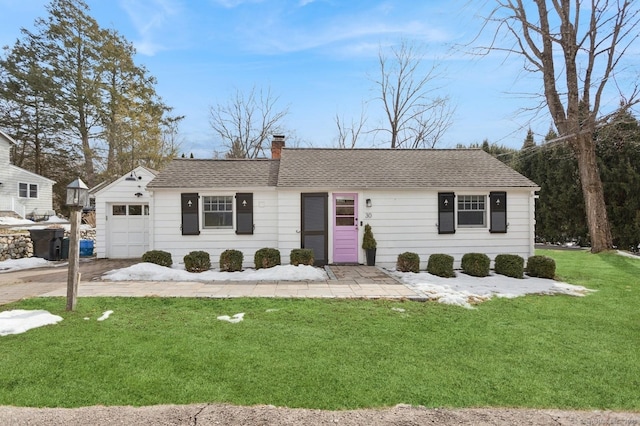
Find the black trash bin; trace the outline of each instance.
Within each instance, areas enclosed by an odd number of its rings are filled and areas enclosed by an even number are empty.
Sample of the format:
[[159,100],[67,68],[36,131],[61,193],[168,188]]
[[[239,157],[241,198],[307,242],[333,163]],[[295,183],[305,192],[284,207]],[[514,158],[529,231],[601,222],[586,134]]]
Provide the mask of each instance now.
[[47,229],[31,229],[30,234],[34,250],[34,256],[46,259],[47,260],[60,260],[62,252],[62,242],[64,235],[64,229],[58,228],[49,228]]
[[69,255],[69,250],[70,238],[66,237],[62,239],[61,253],[60,258],[61,260],[68,259]]

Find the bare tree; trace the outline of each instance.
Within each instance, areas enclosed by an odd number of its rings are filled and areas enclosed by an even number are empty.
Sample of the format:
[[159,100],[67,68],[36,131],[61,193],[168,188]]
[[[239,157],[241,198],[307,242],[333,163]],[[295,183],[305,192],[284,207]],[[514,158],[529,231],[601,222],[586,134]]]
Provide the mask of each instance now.
[[[560,139],[566,141],[574,151],[577,159],[593,253],[612,248],[612,239],[604,197],[603,188],[596,160],[594,130],[607,119],[601,116],[602,99],[607,83],[619,85],[620,81],[617,74],[625,66],[622,60],[628,50],[639,37],[638,31],[640,15],[637,1],[629,0],[536,0],[532,2],[520,0],[495,0],[496,6],[487,19],[487,24],[498,23],[492,46],[484,47],[485,51],[498,50],[522,56],[525,60],[525,70],[541,74],[544,86],[544,102],[559,133]],[[619,89],[624,109],[638,103],[638,87],[636,81],[628,94]],[[502,47],[497,44],[503,33],[514,42],[511,46]]]
[[247,95],[238,90],[226,104],[219,104],[210,108],[210,124],[214,131],[221,139],[229,155],[236,157],[253,158],[264,156],[264,149],[272,134],[279,134],[283,133],[281,122],[288,113],[288,108],[278,110],[276,105],[280,97],[273,97],[270,89],[257,91],[254,86]]
[[335,119],[338,132],[337,140],[338,148],[345,149],[354,149],[362,133],[364,133],[364,127],[367,120],[363,109],[360,114],[358,121],[352,119],[350,124],[347,124],[344,118],[336,114]]
[[374,130],[390,134],[390,148],[407,148],[434,147],[452,123],[453,108],[451,107],[449,98],[436,95],[440,87],[432,85],[440,77],[437,64],[433,66],[424,73],[422,68],[423,56],[419,50],[404,40],[398,48],[391,48],[391,58],[387,57],[381,48],[378,56],[380,69],[379,78],[374,81],[380,94],[379,98],[382,102],[388,126]]

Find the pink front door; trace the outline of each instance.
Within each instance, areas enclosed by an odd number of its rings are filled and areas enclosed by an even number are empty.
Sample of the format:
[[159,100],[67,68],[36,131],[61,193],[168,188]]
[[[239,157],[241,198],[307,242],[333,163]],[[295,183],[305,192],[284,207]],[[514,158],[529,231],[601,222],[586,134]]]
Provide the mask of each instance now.
[[358,233],[357,200],[357,194],[353,193],[347,194],[333,194],[333,263],[358,263]]

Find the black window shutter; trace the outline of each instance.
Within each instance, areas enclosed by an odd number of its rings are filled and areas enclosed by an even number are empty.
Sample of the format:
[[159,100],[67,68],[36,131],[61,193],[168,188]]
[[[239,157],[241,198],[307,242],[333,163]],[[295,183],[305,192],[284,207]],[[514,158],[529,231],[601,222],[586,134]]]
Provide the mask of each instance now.
[[438,193],[438,234],[451,234],[455,233],[455,193]]
[[236,193],[236,234],[253,234],[254,227],[253,220],[253,193]]
[[200,235],[199,226],[199,208],[198,204],[199,197],[199,193],[181,193],[181,201],[182,223],[181,222],[182,235]]
[[490,201],[490,233],[507,233],[507,196],[506,192],[491,192],[489,197]]

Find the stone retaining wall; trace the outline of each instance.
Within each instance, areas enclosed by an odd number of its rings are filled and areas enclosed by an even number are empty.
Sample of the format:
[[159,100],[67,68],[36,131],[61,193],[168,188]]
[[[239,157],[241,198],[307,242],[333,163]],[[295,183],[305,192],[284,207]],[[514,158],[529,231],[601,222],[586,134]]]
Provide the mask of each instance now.
[[9,259],[17,259],[27,257],[31,257],[33,254],[33,245],[29,234],[14,234],[10,235],[0,235],[0,262]]
[[[33,256],[33,244],[28,231],[24,232],[18,232],[11,234],[0,234],[0,262],[9,259],[18,259]],[[84,240],[92,240],[95,247],[96,233],[95,229],[81,230],[80,238]],[[65,238],[69,238],[69,233],[65,231]]]

